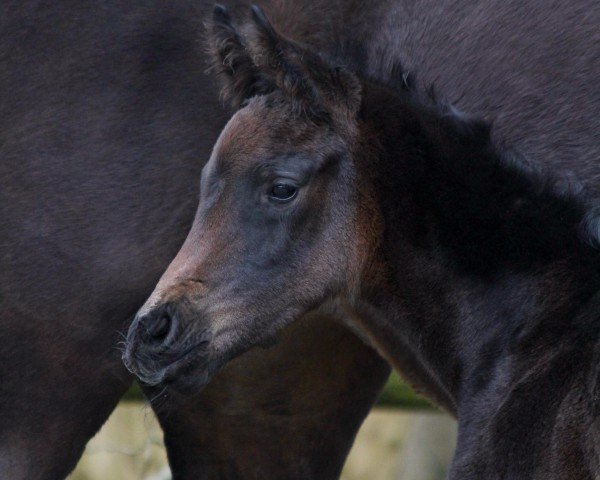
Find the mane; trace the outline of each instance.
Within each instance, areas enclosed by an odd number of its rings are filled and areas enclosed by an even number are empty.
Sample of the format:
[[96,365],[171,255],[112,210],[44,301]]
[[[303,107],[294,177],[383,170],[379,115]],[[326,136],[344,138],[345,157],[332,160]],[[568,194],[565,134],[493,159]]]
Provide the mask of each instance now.
[[[596,268],[600,265],[600,207],[594,207],[588,192],[567,173],[561,176],[550,175],[507,146],[492,140],[492,123],[464,114],[438,95],[433,85],[419,90],[414,75],[404,71],[401,64],[396,63],[382,80],[354,66],[360,78],[365,79],[365,95],[386,97],[366,100],[363,114],[373,119],[379,117],[379,127],[385,132],[384,149],[394,172],[384,173],[389,180],[408,176],[406,188],[412,192],[414,203],[419,209],[417,217],[434,219],[434,231],[413,231],[413,237],[418,243],[429,242],[433,237],[454,254],[462,267],[482,274],[491,273],[507,265],[517,269],[530,268],[533,264],[560,259],[572,254],[590,256]],[[408,160],[398,152],[413,152]],[[387,125],[382,124],[395,117],[395,121]],[[367,106],[372,100],[376,105]]]
[[[500,211],[488,212],[474,208],[462,212],[440,213],[440,219],[451,220],[446,232],[462,231],[471,217],[482,221],[486,213],[496,219],[513,222],[514,233],[521,232],[520,239],[528,251],[524,258],[512,258],[519,263],[527,263],[535,258],[559,257],[564,246],[571,245],[574,249],[584,248],[600,249],[600,208],[582,184],[569,172],[558,175],[548,173],[505,143],[492,138],[493,122],[462,112],[437,91],[434,84],[419,84],[416,73],[405,70],[401,62],[392,63],[385,73],[369,71],[366,48],[361,43],[351,42],[341,45],[332,56],[332,63],[353,72],[364,82],[366,87],[384,90],[399,99],[399,105],[392,103],[387,105],[404,111],[407,107],[413,112],[428,117],[434,131],[429,133],[443,143],[451,143],[459,149],[459,160],[452,164],[440,182],[458,181],[466,192],[476,190],[481,181],[480,190],[495,191],[500,198],[504,195],[514,195],[514,208],[507,210],[503,216]],[[460,162],[468,169],[475,170],[479,167],[492,176],[494,182],[485,182],[479,174],[469,178],[456,178],[451,174],[460,169]],[[481,246],[493,255],[503,251],[508,254],[508,249],[519,250],[519,245],[492,245],[488,242]],[[447,240],[456,247],[477,235],[474,229],[467,229],[467,236],[448,235]],[[472,148],[477,149],[483,156],[471,151],[467,156],[472,163],[468,166],[460,153]],[[544,232],[535,227],[536,222],[541,225],[552,225],[552,231]],[[492,232],[486,232],[479,237],[493,238]],[[460,200],[461,194],[455,190],[454,200]],[[411,132],[416,140],[419,136],[419,132]],[[533,224],[530,229],[526,224],[529,220]],[[430,192],[430,198],[435,198],[435,192]],[[519,187],[513,188],[512,182],[516,182]],[[493,258],[489,258],[488,263],[495,263]],[[477,227],[487,230],[481,223]],[[516,216],[509,220],[508,214]],[[467,258],[473,255],[460,255]],[[423,185],[424,192],[429,190]]]

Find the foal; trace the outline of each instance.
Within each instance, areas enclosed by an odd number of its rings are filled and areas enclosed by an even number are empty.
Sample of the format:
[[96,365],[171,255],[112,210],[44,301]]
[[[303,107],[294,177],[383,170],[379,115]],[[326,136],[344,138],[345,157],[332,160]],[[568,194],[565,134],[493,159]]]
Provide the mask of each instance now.
[[514,153],[500,150],[492,143],[488,126],[416,92],[407,76],[399,72],[397,85],[383,84],[351,71],[279,35],[258,8],[253,9],[253,21],[239,33],[225,10],[218,6],[211,24],[213,67],[224,81],[223,96],[240,108],[223,131],[202,174],[200,206],[186,242],[130,328],[125,361],[146,383],[191,382],[202,387],[225,362],[256,345],[270,343],[282,327],[314,309],[343,309],[353,327],[420,390],[459,419],[459,439],[450,479],[586,479],[600,476],[599,414],[600,402],[600,255],[596,248],[600,239],[600,223],[581,198],[559,183],[546,180]]

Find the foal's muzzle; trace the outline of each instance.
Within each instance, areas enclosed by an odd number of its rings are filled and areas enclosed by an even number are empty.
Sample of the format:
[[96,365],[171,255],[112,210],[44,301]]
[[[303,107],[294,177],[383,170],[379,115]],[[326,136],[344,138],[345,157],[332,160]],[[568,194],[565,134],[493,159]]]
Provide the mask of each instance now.
[[208,342],[206,335],[202,335],[195,341],[191,341],[189,335],[182,334],[181,322],[176,309],[170,305],[163,305],[138,314],[129,328],[123,360],[127,368],[143,382],[150,385],[155,385],[172,378],[180,367],[190,363],[191,359],[200,355],[204,347]]

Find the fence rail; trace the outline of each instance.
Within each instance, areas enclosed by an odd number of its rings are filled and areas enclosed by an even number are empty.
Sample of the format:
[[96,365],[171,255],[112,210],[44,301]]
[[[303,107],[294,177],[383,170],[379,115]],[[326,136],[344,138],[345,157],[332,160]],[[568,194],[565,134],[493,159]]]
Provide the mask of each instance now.
[[[431,409],[433,408],[429,402],[417,394],[407,385],[406,385],[396,373],[392,373],[380,396],[376,405],[387,408],[410,409]],[[144,400],[143,394],[138,384],[136,382],[122,399],[125,401],[139,401]]]

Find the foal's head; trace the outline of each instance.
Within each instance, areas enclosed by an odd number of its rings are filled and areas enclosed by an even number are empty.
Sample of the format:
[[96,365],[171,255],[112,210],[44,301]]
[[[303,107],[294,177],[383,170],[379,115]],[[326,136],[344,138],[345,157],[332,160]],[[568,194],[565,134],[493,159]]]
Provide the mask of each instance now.
[[130,328],[125,362],[146,382],[155,383],[172,378],[174,373],[194,369],[194,381],[202,385],[221,364],[254,345],[269,344],[281,327],[339,294],[351,295],[366,259],[368,233],[376,219],[368,217],[368,202],[361,196],[353,155],[358,140],[357,115],[361,102],[361,85],[355,76],[345,69],[332,65],[313,52],[278,35],[259,8],[252,9],[253,20],[241,32],[235,29],[226,10],[218,6],[208,27],[213,69],[224,82],[223,95],[237,110],[219,138],[202,174],[198,212],[187,240]]

